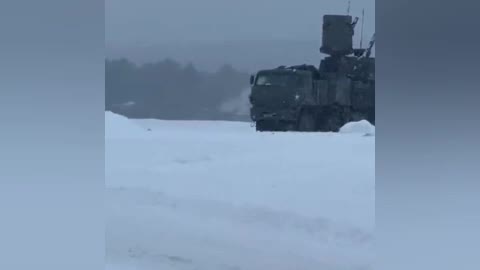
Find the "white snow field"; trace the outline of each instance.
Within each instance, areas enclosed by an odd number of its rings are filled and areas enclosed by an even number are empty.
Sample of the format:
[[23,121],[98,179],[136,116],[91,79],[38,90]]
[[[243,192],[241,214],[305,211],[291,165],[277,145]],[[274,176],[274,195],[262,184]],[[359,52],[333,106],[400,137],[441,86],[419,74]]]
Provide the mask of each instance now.
[[130,120],[107,111],[105,137],[106,220],[106,269],[131,270],[355,270],[372,269],[374,256],[373,243],[375,212],[375,130],[364,122],[352,123],[340,133],[259,133],[247,123],[199,121]]

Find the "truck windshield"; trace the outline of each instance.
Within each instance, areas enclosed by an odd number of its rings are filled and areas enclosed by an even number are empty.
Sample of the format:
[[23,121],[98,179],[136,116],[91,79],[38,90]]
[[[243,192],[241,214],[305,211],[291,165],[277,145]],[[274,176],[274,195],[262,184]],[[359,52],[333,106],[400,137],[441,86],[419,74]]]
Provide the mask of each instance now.
[[303,86],[304,83],[302,77],[295,74],[290,74],[284,73],[286,74],[276,73],[265,73],[257,75],[256,85],[261,86],[281,86],[285,87],[292,86]]

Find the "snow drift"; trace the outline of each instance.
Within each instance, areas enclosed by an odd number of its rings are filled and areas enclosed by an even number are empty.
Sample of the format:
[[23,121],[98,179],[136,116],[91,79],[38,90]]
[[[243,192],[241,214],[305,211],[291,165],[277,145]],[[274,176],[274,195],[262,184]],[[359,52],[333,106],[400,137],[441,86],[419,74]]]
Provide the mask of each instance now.
[[[375,208],[375,138],[339,133],[258,133],[249,124],[232,122],[131,120],[108,113],[105,120],[112,137],[106,137],[105,164],[106,198],[106,253],[107,269],[220,270],[246,269],[255,270],[325,269],[329,270],[372,269]],[[114,134],[125,134],[123,138]]]
[[114,113],[109,111],[105,112],[105,138],[109,139],[118,138],[137,138],[145,135],[146,131],[129,119],[123,116]]
[[339,132],[342,133],[358,133],[368,135],[375,135],[375,127],[371,123],[366,120],[362,120],[360,121],[354,122],[350,122],[346,124],[341,128]]

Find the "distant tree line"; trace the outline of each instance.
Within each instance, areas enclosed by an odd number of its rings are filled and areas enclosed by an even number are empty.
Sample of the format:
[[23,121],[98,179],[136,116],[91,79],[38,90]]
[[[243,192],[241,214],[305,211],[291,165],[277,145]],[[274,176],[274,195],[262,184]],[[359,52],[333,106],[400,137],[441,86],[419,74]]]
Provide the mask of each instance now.
[[105,63],[105,106],[106,110],[121,114],[131,118],[150,118],[178,120],[248,120],[248,115],[237,113],[234,108],[224,108],[233,102],[244,104],[246,100],[235,100],[245,96],[244,91],[248,88],[249,74],[236,70],[229,65],[222,66],[217,72],[203,72],[196,69],[193,64],[182,65],[175,61],[170,59],[138,66],[126,59],[117,59],[113,60],[107,59]]

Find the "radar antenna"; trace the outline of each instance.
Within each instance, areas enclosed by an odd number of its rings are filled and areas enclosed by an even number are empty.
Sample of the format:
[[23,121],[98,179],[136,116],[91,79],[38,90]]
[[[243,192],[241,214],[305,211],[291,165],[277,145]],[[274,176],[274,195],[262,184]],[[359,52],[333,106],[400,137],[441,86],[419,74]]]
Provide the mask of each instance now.
[[361,34],[360,45],[360,49],[364,48],[362,47],[363,45],[362,46],[363,41],[364,25],[364,17],[365,13],[363,12],[366,10],[362,9],[362,21]]

